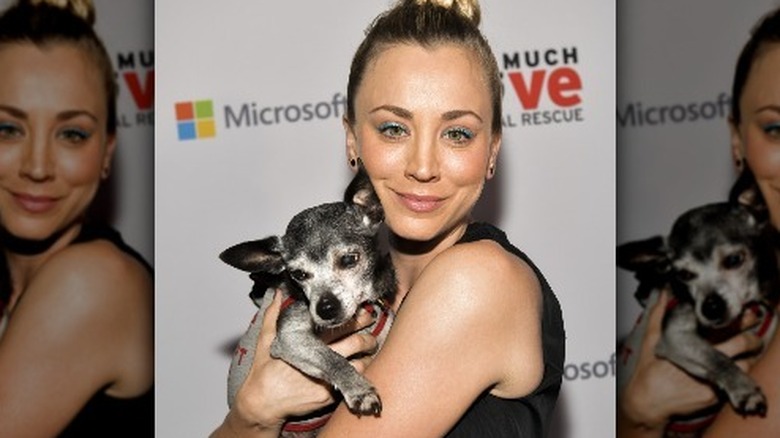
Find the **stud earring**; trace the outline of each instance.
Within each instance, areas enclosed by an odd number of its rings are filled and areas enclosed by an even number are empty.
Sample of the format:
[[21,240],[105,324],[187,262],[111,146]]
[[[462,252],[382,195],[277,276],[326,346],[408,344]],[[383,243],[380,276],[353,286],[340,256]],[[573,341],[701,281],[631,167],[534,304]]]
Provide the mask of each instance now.
[[354,158],[350,158],[349,163],[350,167],[354,169],[357,165],[357,159],[353,157]]
[[491,164],[488,170],[488,174],[490,177],[494,176],[495,172],[495,165],[493,164]]

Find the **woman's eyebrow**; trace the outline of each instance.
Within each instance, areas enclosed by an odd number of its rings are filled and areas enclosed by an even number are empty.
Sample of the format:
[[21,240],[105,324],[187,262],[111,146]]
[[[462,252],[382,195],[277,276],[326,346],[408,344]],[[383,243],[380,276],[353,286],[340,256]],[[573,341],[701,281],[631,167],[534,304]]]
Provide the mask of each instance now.
[[770,111],[780,113],[780,105],[774,104],[770,104],[759,107],[755,111],[756,114],[765,111]]
[[91,119],[96,122],[99,122],[96,116],[90,112],[85,110],[66,110],[68,111],[63,111],[57,114],[57,118],[59,121],[63,121],[75,118],[81,116],[85,116]]
[[0,104],[0,110],[9,114],[13,117],[21,119],[27,119],[27,113],[20,109],[12,106],[4,105]]
[[484,120],[475,112],[470,110],[454,110],[446,112],[442,115],[442,119],[446,121],[457,119],[464,116],[473,116],[481,122]]
[[401,118],[410,120],[413,119],[413,114],[409,111],[403,108],[397,106],[391,105],[382,105],[377,107],[370,111],[370,113],[374,113],[383,110],[388,111],[392,113]]
[[[390,112],[401,118],[410,120],[413,119],[413,115],[410,111],[400,107],[392,105],[382,105],[370,111],[370,113],[374,113],[383,110]],[[470,110],[451,110],[453,111],[448,111],[442,114],[442,119],[447,121],[457,119],[466,116],[473,116],[481,122],[484,120],[475,112]]]
[[[85,116],[97,122],[99,121],[96,116],[90,112],[85,110],[66,110],[57,114],[56,120],[63,121],[75,118],[81,116]],[[0,104],[0,111],[6,112],[13,117],[26,120],[28,116],[27,112],[12,106]]]

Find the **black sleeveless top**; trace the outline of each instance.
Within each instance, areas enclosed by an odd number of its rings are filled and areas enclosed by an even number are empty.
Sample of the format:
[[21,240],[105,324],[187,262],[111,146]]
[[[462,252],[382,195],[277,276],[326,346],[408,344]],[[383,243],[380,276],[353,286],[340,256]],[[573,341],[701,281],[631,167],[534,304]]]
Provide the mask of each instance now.
[[[100,436],[123,437],[154,437],[154,385],[147,392],[139,396],[131,398],[117,398],[108,395],[104,392],[106,388],[102,388],[94,394],[71,422],[61,433],[58,437],[85,437]],[[98,239],[103,239],[113,243],[116,247],[139,261],[152,274],[152,268],[139,253],[125,243],[117,231],[106,226],[84,224],[80,233],[72,243],[86,242]],[[0,250],[0,275],[7,276],[7,265]],[[10,279],[6,277],[7,282],[0,282],[0,292],[4,292],[4,286],[10,287]],[[1,300],[5,293],[0,293]]]
[[543,300],[542,322],[542,346],[544,361],[544,373],[541,383],[530,395],[517,399],[504,399],[491,395],[488,390],[481,394],[455,426],[446,436],[451,438],[460,437],[496,438],[503,437],[546,437],[550,430],[550,423],[559,393],[564,369],[565,335],[560,304],[543,275],[527,256],[509,242],[504,232],[491,225],[483,223],[472,223],[468,227],[464,235],[457,243],[463,243],[481,240],[492,240],[498,243],[507,251],[517,256],[530,266],[540,282]]

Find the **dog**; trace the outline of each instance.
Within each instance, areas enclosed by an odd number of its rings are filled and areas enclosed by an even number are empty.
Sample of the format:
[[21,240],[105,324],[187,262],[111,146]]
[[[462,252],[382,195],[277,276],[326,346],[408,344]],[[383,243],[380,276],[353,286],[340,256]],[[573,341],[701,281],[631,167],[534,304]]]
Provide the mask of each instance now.
[[[270,349],[271,356],[285,361],[305,374],[328,383],[341,393],[350,411],[358,415],[380,415],[382,407],[380,398],[372,384],[355,370],[346,359],[332,350],[317,336],[320,331],[338,327],[350,321],[362,305],[377,314],[377,321],[368,329],[381,344],[394,318],[389,308],[396,291],[395,274],[389,255],[380,251],[378,232],[384,217],[383,209],[362,165],[345,192],[343,202],[328,203],[309,208],[295,215],[289,223],[283,236],[271,236],[264,239],[239,243],[220,253],[221,260],[234,267],[250,273],[254,285],[250,296],[260,308],[259,316],[270,303],[272,294],[265,293],[268,288],[279,289],[285,298],[277,323],[277,332]],[[232,361],[228,382],[228,403],[231,407],[236,393],[245,379],[253,360],[260,322],[254,321],[240,342]],[[327,415],[300,421],[285,430],[294,430],[325,424]]]
[[[669,235],[626,243],[617,247],[617,265],[634,273],[639,283],[635,296],[646,309],[651,307],[664,288],[672,291],[672,299],[664,314],[661,336],[654,354],[673,363],[691,375],[714,386],[740,414],[765,416],[767,408],[766,398],[755,382],[735,364],[734,360],[714,348],[713,344],[739,333],[742,317],[748,307],[761,316],[762,321],[756,329],[758,335],[768,339],[773,335],[777,322],[775,307],[778,301],[778,270],[775,252],[767,235],[772,228],[757,210],[738,202],[721,202],[690,209],[676,220]],[[635,366],[636,355],[631,354],[639,349],[648,318],[645,312],[621,349],[622,370],[618,385],[625,385]],[[689,431],[709,424],[720,406],[707,411],[675,419],[666,430]]]

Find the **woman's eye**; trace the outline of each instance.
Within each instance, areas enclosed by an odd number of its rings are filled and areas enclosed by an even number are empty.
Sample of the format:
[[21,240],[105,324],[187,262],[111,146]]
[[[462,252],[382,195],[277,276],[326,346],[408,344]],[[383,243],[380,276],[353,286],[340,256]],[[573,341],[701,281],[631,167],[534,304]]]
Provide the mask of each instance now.
[[768,136],[776,139],[780,139],[780,123],[769,123],[771,124],[764,125],[762,129]]
[[458,144],[466,143],[467,142],[474,138],[474,132],[466,128],[459,127],[449,129],[444,132],[443,137],[448,140]]
[[409,134],[405,126],[401,124],[393,122],[388,122],[380,125],[378,129],[380,133],[386,137],[391,138],[399,138]]
[[77,128],[66,128],[61,130],[58,136],[61,139],[73,144],[80,144],[84,142],[90,138],[91,134],[85,130]]
[[0,122],[0,139],[5,140],[10,140],[15,139],[21,137],[24,133],[22,129],[18,125],[11,123],[4,122]]

